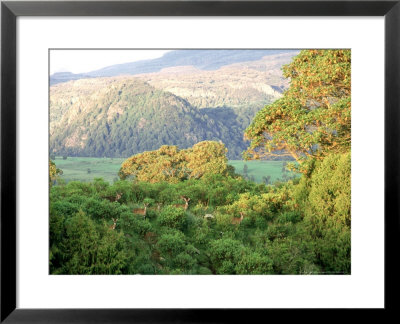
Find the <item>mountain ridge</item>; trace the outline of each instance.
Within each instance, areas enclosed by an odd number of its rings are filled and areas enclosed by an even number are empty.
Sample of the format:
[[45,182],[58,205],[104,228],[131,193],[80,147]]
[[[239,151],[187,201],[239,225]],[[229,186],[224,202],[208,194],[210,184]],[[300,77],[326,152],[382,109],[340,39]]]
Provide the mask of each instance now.
[[[240,127],[229,115],[234,116],[230,112],[226,112],[225,120],[236,134],[232,137],[225,126],[218,121],[208,116],[206,111],[202,112],[196,108],[191,106],[187,101],[171,93],[156,89],[141,80],[123,77],[107,78],[85,79],[52,87],[51,92],[50,133],[50,150],[51,154],[74,156],[93,156],[128,157],[140,152],[157,149],[162,145],[176,145],[183,149],[206,139],[228,142],[228,146],[233,156],[239,154],[243,148]],[[74,88],[79,81],[79,95]]]
[[50,85],[85,78],[104,77],[108,76],[129,75],[158,72],[165,68],[176,66],[193,66],[202,70],[217,70],[223,66],[230,65],[235,63],[258,60],[265,56],[286,53],[294,53],[298,51],[294,50],[287,50],[277,49],[273,50],[265,49],[259,49],[231,50],[227,49],[221,50],[215,50],[187,49],[185,50],[176,50],[166,53],[160,58],[130,62],[112,65],[99,69],[85,73],[58,72],[50,75]]
[[228,149],[228,158],[233,159],[240,159],[247,146],[242,134],[259,110],[281,97],[282,93],[288,86],[288,80],[283,77],[280,68],[291,60],[295,53],[290,52],[264,56],[260,60],[241,62],[227,65],[215,70],[202,70],[192,66],[177,66],[165,68],[158,72],[107,77],[91,77],[55,84],[50,87],[50,153],[60,155],[98,157],[128,157],[134,154],[157,149],[163,145],[176,145],[183,149],[205,140],[223,141]]

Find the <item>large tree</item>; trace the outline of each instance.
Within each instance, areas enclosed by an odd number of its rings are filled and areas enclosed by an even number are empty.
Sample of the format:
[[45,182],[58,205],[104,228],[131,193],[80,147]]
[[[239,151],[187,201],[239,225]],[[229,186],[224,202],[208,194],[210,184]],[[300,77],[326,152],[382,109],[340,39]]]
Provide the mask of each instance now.
[[321,159],[330,152],[347,152],[350,148],[351,122],[351,50],[303,50],[295,57],[291,63],[283,67],[284,76],[290,79],[290,87],[284,94],[282,98],[267,106],[258,113],[249,127],[245,130],[245,137],[252,142],[244,155],[246,159],[256,159],[279,155],[290,155],[300,163],[310,157]]
[[204,141],[196,144],[191,148],[180,150],[175,146],[163,146],[158,150],[141,153],[133,156],[124,161],[119,172],[120,179],[125,179],[130,176],[140,181],[144,181],[153,183],[165,181],[175,183],[185,179],[200,178],[207,174],[226,174],[229,170],[227,163],[228,161],[226,156],[227,150],[222,142]]

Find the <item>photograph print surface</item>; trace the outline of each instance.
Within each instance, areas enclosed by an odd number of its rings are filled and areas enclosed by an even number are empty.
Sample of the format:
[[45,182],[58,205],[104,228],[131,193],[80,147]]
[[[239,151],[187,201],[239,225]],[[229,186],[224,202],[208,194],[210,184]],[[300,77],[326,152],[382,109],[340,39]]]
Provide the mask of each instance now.
[[49,176],[50,199],[49,218],[50,229],[49,274],[247,275],[320,274],[351,274],[351,51],[347,49],[203,49],[124,50],[51,49],[49,56]]

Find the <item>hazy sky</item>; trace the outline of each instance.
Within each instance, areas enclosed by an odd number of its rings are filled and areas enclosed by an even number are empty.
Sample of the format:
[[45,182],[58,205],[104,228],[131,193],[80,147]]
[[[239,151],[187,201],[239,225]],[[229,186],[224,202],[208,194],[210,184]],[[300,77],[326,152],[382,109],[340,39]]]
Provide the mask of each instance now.
[[88,72],[112,65],[131,62],[148,59],[152,59],[160,57],[169,50],[50,50],[50,74],[57,72],[64,72],[81,73]]

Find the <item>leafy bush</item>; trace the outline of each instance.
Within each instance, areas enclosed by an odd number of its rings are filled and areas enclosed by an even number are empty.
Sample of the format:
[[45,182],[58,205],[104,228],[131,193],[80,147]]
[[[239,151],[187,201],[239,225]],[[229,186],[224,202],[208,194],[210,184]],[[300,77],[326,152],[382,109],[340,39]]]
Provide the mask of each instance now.
[[223,239],[215,240],[210,242],[210,258],[212,262],[213,266],[219,274],[232,274],[236,273],[235,266],[240,258],[243,250],[243,246],[241,242],[230,238],[221,238]]
[[309,180],[310,186],[308,197],[308,203],[304,219],[312,236],[316,241],[316,250],[319,257],[319,261],[325,271],[337,273],[350,273],[351,232],[351,156],[349,152],[345,154],[333,154],[325,158],[321,163],[317,164]]
[[272,273],[273,268],[272,265],[272,260],[268,256],[262,255],[257,252],[248,251],[243,253],[241,257],[238,261],[235,267],[236,274],[265,274]]
[[65,236],[60,243],[52,241],[50,243],[53,248],[60,251],[59,255],[63,260],[51,260],[53,265],[61,265],[61,267],[52,269],[52,273],[83,274],[121,274],[126,266],[127,257],[124,248],[123,234],[118,232],[109,230],[96,224],[87,216],[82,211],[65,221]]
[[164,255],[175,255],[184,250],[185,248],[185,237],[183,233],[179,231],[173,231],[168,233],[162,234],[158,241],[156,245],[157,249]]
[[168,206],[163,209],[158,217],[158,223],[162,226],[166,226],[172,228],[179,229],[183,229],[186,223],[186,216],[185,212],[182,208],[178,208],[173,206]]

